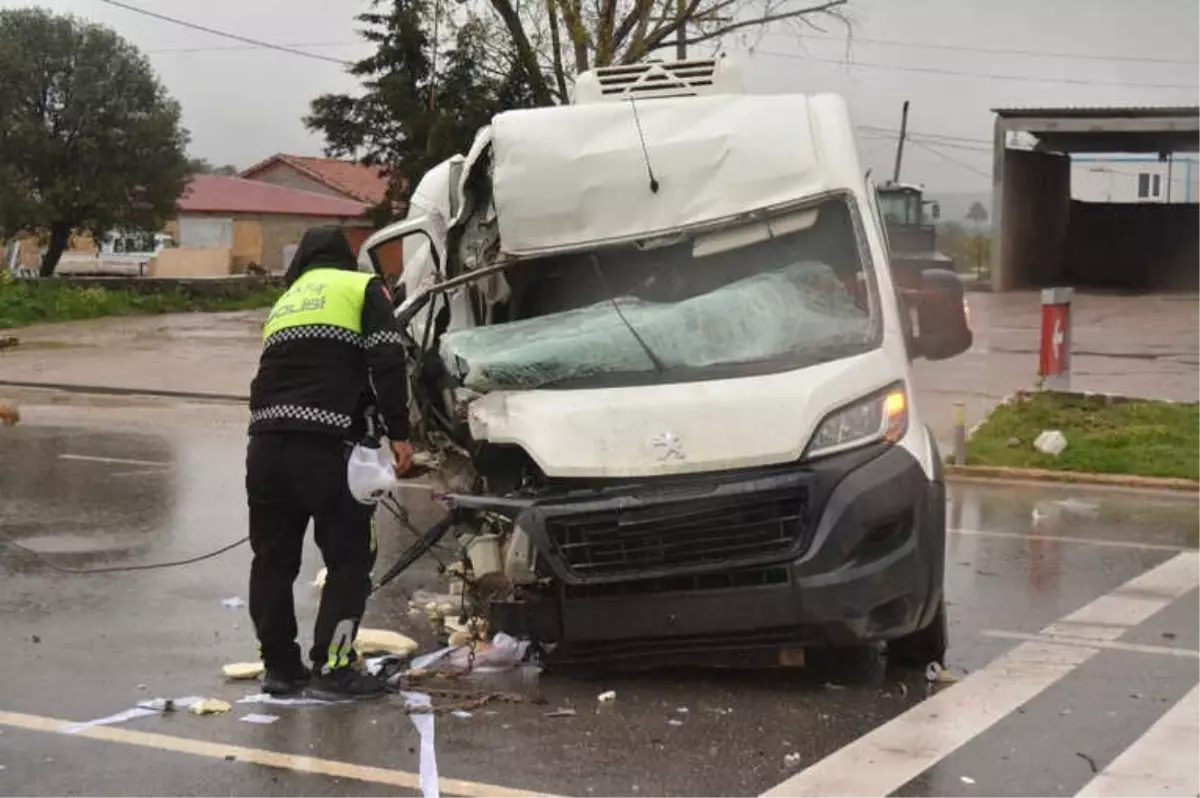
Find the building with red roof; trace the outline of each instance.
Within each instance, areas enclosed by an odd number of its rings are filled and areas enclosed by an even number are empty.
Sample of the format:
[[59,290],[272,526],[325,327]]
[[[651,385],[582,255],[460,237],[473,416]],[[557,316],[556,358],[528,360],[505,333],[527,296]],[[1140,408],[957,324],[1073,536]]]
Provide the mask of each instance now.
[[247,179],[206,174],[193,175],[179,202],[180,214],[223,213],[344,218],[354,219],[364,215],[369,208],[364,202]]
[[225,261],[215,251],[228,251],[228,274],[259,270],[274,274],[284,271],[295,247],[306,229],[321,225],[336,225],[343,228],[355,246],[373,229],[367,215],[370,206],[362,201],[248,179],[207,174],[193,175],[178,203],[179,216],[166,228],[181,250],[205,250],[201,269],[201,255],[178,253],[159,259],[161,265],[188,260],[189,265],[173,269],[176,273],[192,270],[220,272]]
[[336,159],[292,155],[280,153],[272,156],[242,172],[239,177],[343,198],[371,205],[377,205],[384,201],[389,183],[387,172],[378,168],[365,166],[356,162]]

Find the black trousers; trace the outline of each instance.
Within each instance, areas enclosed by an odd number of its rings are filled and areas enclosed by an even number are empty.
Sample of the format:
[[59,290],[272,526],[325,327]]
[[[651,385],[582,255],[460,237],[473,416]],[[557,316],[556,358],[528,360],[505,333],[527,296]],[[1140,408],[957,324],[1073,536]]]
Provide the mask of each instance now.
[[250,540],[254,555],[249,588],[249,606],[266,668],[283,676],[295,674],[302,667],[292,589],[300,570],[303,541],[309,521],[314,520],[315,539],[328,570],[321,599],[310,657],[313,667],[322,671],[351,666],[355,659],[353,644],[370,591],[370,574],[376,558],[373,507],[359,504],[348,491],[346,471],[349,447],[336,436],[308,433],[279,432],[252,436],[248,447],[246,485],[249,506]]

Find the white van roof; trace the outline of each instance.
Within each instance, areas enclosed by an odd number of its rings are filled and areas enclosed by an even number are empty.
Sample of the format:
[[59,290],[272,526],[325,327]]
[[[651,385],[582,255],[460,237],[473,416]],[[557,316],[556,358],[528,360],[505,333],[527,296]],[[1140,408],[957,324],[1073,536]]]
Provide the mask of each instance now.
[[[492,125],[494,164],[493,193],[503,249],[516,256],[647,237],[789,202],[837,188],[857,188],[864,184],[845,101],[835,95],[789,95],[730,95],[606,102],[503,112],[495,117]],[[659,190],[651,191],[651,171]]]

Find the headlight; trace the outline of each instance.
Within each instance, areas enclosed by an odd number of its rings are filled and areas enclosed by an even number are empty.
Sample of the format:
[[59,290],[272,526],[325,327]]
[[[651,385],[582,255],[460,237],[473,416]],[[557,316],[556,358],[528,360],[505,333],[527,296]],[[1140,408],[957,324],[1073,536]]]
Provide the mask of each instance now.
[[902,385],[897,385],[833,412],[822,421],[810,442],[805,455],[810,458],[827,455],[877,441],[898,442],[907,431],[907,397]]

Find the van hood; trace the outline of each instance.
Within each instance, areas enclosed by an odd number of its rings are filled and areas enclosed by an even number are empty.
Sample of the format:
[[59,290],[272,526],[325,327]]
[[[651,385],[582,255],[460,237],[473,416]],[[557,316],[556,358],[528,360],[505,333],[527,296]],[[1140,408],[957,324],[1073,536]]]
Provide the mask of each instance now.
[[718,471],[788,463],[800,458],[821,421],[831,412],[907,377],[906,372],[896,370],[897,359],[881,348],[862,355],[779,374],[712,381],[601,389],[496,391],[471,402],[467,415],[474,440],[520,446],[548,477],[622,478]]

